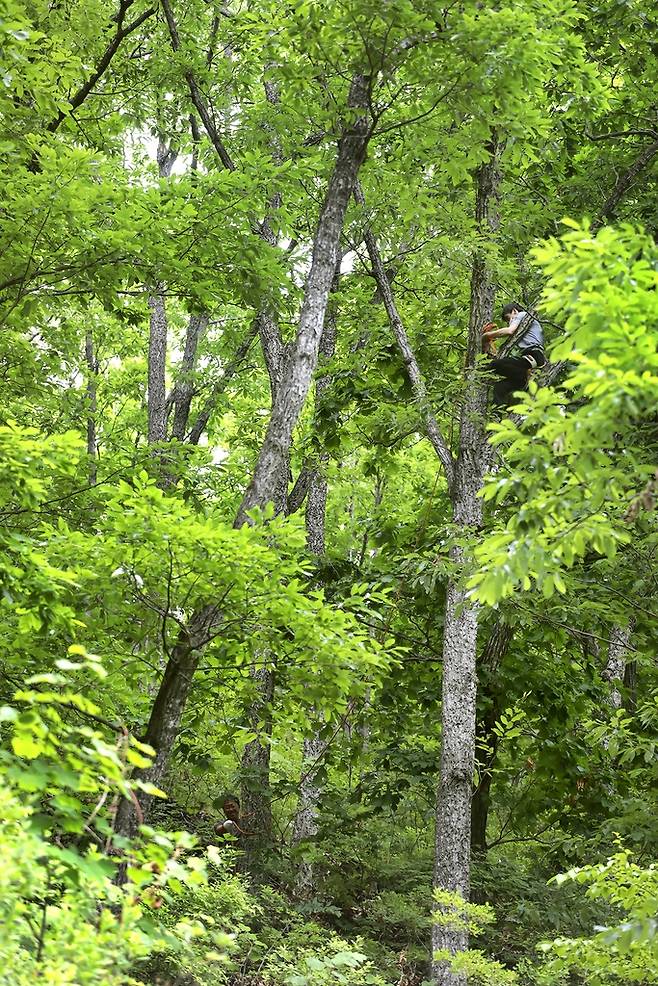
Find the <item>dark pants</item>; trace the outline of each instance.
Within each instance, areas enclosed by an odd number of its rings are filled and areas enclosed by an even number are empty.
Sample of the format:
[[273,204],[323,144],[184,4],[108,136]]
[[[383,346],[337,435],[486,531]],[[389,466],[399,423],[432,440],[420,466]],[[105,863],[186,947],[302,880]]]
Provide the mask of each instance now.
[[490,362],[490,369],[502,378],[493,385],[493,405],[507,407],[513,402],[512,398],[515,392],[525,390],[527,386],[529,370],[533,368],[533,364],[525,358],[526,354],[535,360],[537,367],[545,366],[546,360],[542,349],[533,347],[524,351],[524,355],[495,359]]

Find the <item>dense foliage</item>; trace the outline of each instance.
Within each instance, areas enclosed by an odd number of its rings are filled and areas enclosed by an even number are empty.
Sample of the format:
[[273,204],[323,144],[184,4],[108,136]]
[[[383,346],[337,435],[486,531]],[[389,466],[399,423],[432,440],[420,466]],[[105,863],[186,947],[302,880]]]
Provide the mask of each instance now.
[[[0,983],[192,986],[439,986],[658,983],[658,668],[658,469],[658,103],[658,16],[649,0],[510,0],[442,4],[431,0],[155,0],[0,0],[0,384]],[[480,348],[481,325],[513,299],[542,318],[549,363],[507,409],[491,406],[489,361]]]

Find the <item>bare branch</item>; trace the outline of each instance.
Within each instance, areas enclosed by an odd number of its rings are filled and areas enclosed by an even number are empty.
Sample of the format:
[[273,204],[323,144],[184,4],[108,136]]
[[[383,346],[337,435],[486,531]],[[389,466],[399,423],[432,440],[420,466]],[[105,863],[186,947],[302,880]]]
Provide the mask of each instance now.
[[196,445],[206,428],[217,402],[217,399],[226,388],[229,382],[235,374],[247,355],[258,332],[258,319],[254,319],[245,338],[238,348],[231,362],[227,365],[221,378],[215,385],[210,396],[200,412],[190,430],[188,437],[189,444]]
[[648,165],[658,152],[658,138],[648,145],[636,160],[618,179],[613,189],[598,216],[591,225],[592,232],[596,232],[614,212],[618,204],[631,187],[639,175]]
[[[230,171],[235,171],[235,165],[216,128],[205,100],[200,90],[194,74],[191,70],[186,70],[184,76],[187,82],[191,98],[207,133],[224,167]],[[169,31],[173,52],[179,51],[181,45],[176,20],[169,0],[161,0]]]
[[[427,435],[444,469],[449,488],[451,488],[454,480],[454,462],[452,453],[440,429],[429,403],[426,386],[422,374],[394,300],[390,282],[386,272],[376,240],[370,228],[366,227],[364,238],[380,295],[385,305],[390,325],[394,333],[400,350]],[[365,198],[359,182],[355,187],[355,200],[365,208]]]
[[591,134],[585,131],[585,136],[592,141],[601,141],[609,139],[623,138],[631,136],[649,136],[654,138],[658,138],[658,131],[649,129],[631,129],[623,131],[617,131],[601,134]]

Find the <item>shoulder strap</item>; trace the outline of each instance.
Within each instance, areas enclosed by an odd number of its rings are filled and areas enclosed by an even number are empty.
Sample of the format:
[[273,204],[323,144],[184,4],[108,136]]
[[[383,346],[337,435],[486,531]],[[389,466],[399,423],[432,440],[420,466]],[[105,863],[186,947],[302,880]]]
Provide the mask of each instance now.
[[505,343],[501,348],[498,355],[503,356],[509,353],[526,335],[535,319],[535,315],[529,311],[520,322],[515,332]]

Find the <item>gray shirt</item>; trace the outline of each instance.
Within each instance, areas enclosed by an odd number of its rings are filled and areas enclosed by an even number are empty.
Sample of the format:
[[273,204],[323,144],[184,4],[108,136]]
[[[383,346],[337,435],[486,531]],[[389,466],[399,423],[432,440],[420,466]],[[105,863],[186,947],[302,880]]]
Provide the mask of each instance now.
[[[537,319],[533,318],[529,327],[523,332],[523,337],[515,343],[521,350],[538,347],[543,349],[544,345],[543,331],[541,325]],[[520,324],[527,316],[527,312],[521,310],[512,320],[510,325],[516,330]]]

